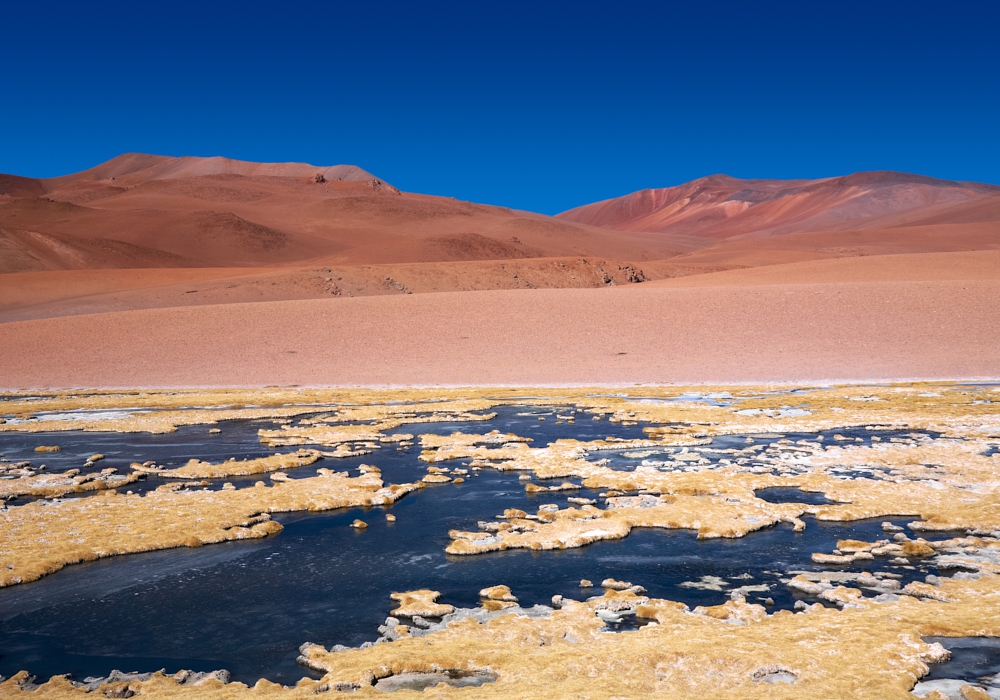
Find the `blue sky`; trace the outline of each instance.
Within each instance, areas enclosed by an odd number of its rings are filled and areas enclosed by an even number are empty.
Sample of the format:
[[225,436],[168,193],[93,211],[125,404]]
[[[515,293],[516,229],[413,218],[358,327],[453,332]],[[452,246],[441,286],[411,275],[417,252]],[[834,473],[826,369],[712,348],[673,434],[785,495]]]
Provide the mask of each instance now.
[[409,2],[177,2],[22,3],[5,11],[0,54],[0,172],[45,177],[77,171],[129,151],[179,155],[222,155],[246,160],[357,164],[405,190],[551,213],[647,187],[668,186],[718,172],[745,178],[825,177],[872,169],[904,170],[943,178],[1000,183],[1000,2],[760,2],[673,3]]

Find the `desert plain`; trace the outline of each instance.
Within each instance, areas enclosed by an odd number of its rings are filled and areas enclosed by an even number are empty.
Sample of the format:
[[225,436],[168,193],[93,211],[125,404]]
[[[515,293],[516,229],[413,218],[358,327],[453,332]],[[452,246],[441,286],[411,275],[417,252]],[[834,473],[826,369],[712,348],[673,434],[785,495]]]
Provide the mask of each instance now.
[[[1000,698],[987,673],[933,676],[952,655],[947,639],[1000,638],[1000,483],[996,480],[1000,427],[1000,187],[890,172],[863,173],[820,180],[745,180],[716,176],[578,207],[554,217],[402,191],[361,168],[128,154],[81,173],[45,180],[0,175],[0,496],[0,606],[18,610],[2,620],[10,640],[31,631],[33,604],[12,595],[101,574],[94,566],[166,551],[177,555],[291,539],[297,517],[348,518],[337,536],[380,542],[415,504],[441,497],[445,512],[482,483],[482,512],[426,536],[427,557],[452,572],[513,556],[562,557],[563,580],[484,579],[468,594],[427,570],[404,578],[408,589],[379,591],[366,643],[302,637],[294,646],[301,681],[246,670],[237,680],[221,669],[128,668],[80,679],[67,669],[34,681],[28,668],[0,683],[0,695],[15,697],[240,697],[402,693],[401,697],[753,697]],[[698,543],[739,542],[749,553],[763,537],[786,538],[801,560],[746,565],[748,570],[636,578],[625,563],[601,579],[569,578],[568,551],[598,572],[597,548],[625,547],[645,531],[690,539],[656,541],[657,553]],[[147,458],[159,440],[196,440],[192,458]],[[243,437],[226,450],[196,447],[235,431]]]

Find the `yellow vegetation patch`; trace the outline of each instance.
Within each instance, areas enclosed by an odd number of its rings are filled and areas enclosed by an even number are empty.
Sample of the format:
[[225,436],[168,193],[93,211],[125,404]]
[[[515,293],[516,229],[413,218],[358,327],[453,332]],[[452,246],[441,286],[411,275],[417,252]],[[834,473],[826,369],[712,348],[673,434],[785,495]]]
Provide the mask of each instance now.
[[[994,582],[981,581],[946,581],[942,586],[951,603],[903,597],[897,603],[879,604],[860,598],[860,590],[842,588],[840,594],[855,605],[839,611],[815,606],[805,613],[768,615],[764,607],[737,601],[691,611],[673,601],[650,600],[636,605],[639,614],[657,621],[637,631],[614,634],[603,633],[600,612],[612,600],[605,596],[583,603],[567,601],[547,619],[532,619],[514,614],[500,616],[482,625],[472,618],[452,623],[447,630],[365,649],[330,653],[315,645],[304,651],[310,666],[327,671],[323,684],[342,683],[368,689],[373,679],[402,672],[440,669],[493,670],[499,679],[476,690],[476,698],[564,697],[617,698],[663,697],[678,698],[828,698],[867,697],[888,700],[910,698],[909,690],[930,662],[946,658],[943,648],[920,641],[928,635],[1000,634],[1000,609]],[[769,684],[768,677],[776,672],[787,672],[791,682]],[[436,693],[448,698],[461,691],[440,689]],[[616,595],[642,600],[641,596],[623,592]],[[980,605],[988,609],[979,617]],[[862,657],[866,663],[850,663]]]
[[214,464],[194,459],[190,460],[185,466],[174,469],[165,469],[158,472],[160,476],[169,478],[198,479],[204,478],[211,479],[270,472],[311,465],[323,457],[318,450],[299,450],[293,453],[277,454],[266,457],[239,461],[233,459],[218,464]]
[[481,598],[491,600],[516,603],[518,599],[513,595],[510,588],[505,585],[497,585],[480,590],[479,594]]
[[262,444],[270,446],[283,446],[312,444],[328,446],[336,446],[346,443],[354,442],[361,443],[377,443],[388,438],[379,429],[368,426],[287,425],[275,430],[259,430],[258,433]]
[[109,490],[97,496],[54,503],[34,502],[0,512],[0,587],[30,581],[70,564],[114,555],[267,536],[283,529],[269,517],[270,512],[319,511],[345,507],[389,505],[418,487],[414,484],[385,486],[375,473],[352,478],[347,474],[322,470],[319,476],[277,482],[269,487],[260,482],[254,488],[184,491],[163,487],[145,495],[122,495]]
[[390,613],[395,616],[412,617],[416,616],[425,617],[440,617],[453,612],[455,608],[451,605],[438,603],[436,602],[440,596],[439,592],[426,589],[392,594],[389,597],[400,605]]
[[139,478],[137,474],[119,475],[116,469],[110,468],[97,473],[82,475],[79,469],[74,469],[61,473],[53,473],[37,475],[25,475],[15,479],[0,479],[0,501],[20,496],[29,496],[45,498],[54,498],[70,493],[78,493],[95,490],[114,489],[134,482]]
[[[616,471],[593,459],[601,451],[653,441],[591,441],[560,440],[540,449],[515,441],[496,447],[486,447],[464,433],[452,444],[439,437],[420,457],[429,463],[469,457],[502,470],[529,470],[541,478],[576,476],[583,478],[583,487],[607,490],[606,509],[584,507],[542,512],[516,522],[487,525],[491,534],[453,532],[449,554],[469,554],[513,548],[562,549],[626,536],[633,527],[693,528],[701,538],[736,537],[785,521],[802,530],[806,513],[823,520],[845,521],[896,515],[918,516],[913,528],[928,530],[976,529],[1000,531],[1000,483],[995,478],[1000,458],[986,455],[996,442],[993,438],[962,439],[921,435],[890,443],[873,442],[872,446],[825,446],[820,441],[778,442],[765,449],[720,450],[731,457],[714,464],[705,456],[712,447],[682,448],[654,465],[641,464],[631,471]],[[834,505],[776,504],[757,498],[755,491],[772,487],[794,487],[826,495]],[[918,543],[908,543],[901,556],[926,556],[931,553]],[[846,563],[849,559],[831,559],[834,555],[820,554],[814,559],[820,563]],[[852,557],[866,543],[845,543]],[[553,488],[527,484],[529,493]],[[895,422],[905,425],[907,416],[901,413]]]

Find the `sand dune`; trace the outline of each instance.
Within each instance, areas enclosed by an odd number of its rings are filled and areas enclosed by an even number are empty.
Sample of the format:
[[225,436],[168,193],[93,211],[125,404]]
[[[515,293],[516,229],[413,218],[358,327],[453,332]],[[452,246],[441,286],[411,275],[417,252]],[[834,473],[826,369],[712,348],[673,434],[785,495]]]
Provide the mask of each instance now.
[[741,285],[677,289],[639,285],[609,289],[576,289],[489,291],[201,306],[131,311],[6,323],[0,349],[0,385],[7,388],[64,387],[246,385],[512,384],[673,382],[702,383],[927,378],[995,377],[1000,367],[1000,326],[997,322],[1000,280],[871,282],[751,286]]

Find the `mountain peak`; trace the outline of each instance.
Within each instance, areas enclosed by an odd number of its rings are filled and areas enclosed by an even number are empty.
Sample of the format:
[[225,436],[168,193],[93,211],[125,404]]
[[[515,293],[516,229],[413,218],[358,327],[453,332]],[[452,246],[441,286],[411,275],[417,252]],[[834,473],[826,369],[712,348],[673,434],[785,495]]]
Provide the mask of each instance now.
[[125,153],[92,168],[74,174],[51,179],[51,181],[66,182],[73,180],[105,180],[126,178],[131,185],[149,181],[215,175],[233,175],[251,177],[311,177],[322,175],[326,180],[367,181],[377,179],[374,175],[354,165],[317,166],[301,162],[261,163],[238,160],[220,156],[205,157],[189,156],[176,157],[139,153]]

